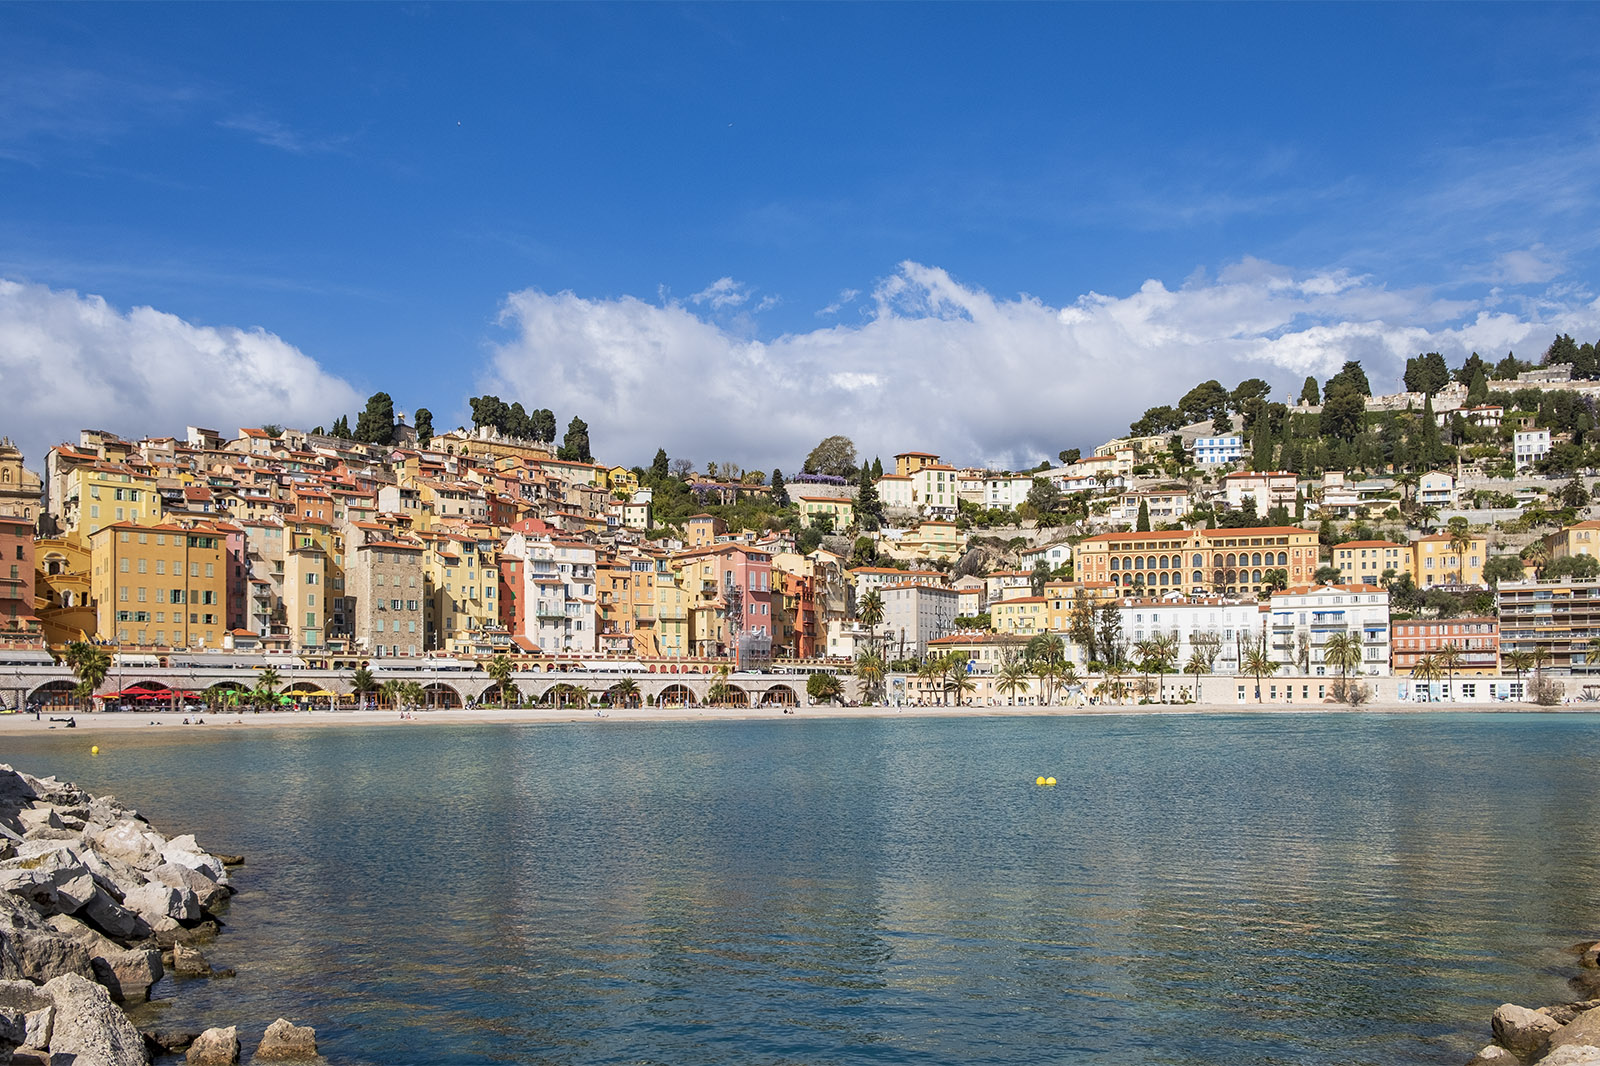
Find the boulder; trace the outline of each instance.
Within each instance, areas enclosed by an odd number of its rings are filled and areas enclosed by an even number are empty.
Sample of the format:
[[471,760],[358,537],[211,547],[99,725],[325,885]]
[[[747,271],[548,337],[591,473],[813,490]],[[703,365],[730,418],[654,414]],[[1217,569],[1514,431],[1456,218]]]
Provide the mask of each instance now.
[[180,921],[192,921],[200,919],[200,909],[193,893],[185,889],[179,890],[160,883],[150,882],[139,886],[126,893],[122,903],[123,907],[137,914],[150,925],[162,918],[170,918]]
[[163,925],[153,928],[153,938],[163,950],[170,950],[179,944],[191,945],[213,940],[221,927],[216,921],[208,919],[188,928],[173,923],[174,929]]
[[0,892],[0,979],[25,979],[41,983],[66,974],[88,977],[91,973],[89,954],[83,946],[57,933],[29,905]]
[[161,850],[160,856],[162,861],[190,867],[204,873],[212,880],[220,884],[227,884],[228,880],[223,863],[199,847],[192,834],[186,834],[169,840]]
[[30,841],[18,850],[16,857],[0,862],[0,889],[27,897],[42,913],[74,913],[94,897],[95,885],[94,877],[82,859],[71,847],[52,841]]
[[140,916],[119,904],[102,888],[97,885],[93,898],[77,912],[87,923],[111,937],[126,940],[150,936],[150,927]]
[[21,1013],[0,1008],[0,1062],[9,1064],[12,1060],[12,1051],[25,1042],[26,1030],[26,1019]]
[[84,790],[70,783],[61,782],[53,776],[42,778],[33,777],[25,773],[21,775],[34,794],[36,800],[52,806],[75,806],[88,803],[90,798]]
[[1590,1010],[1579,1015],[1571,1022],[1555,1030],[1548,1039],[1548,1046],[1553,1054],[1556,1049],[1568,1046],[1600,1046],[1600,1010]]
[[1600,942],[1579,945],[1579,964],[1584,967],[1590,969],[1600,968]]
[[123,862],[143,872],[151,871],[162,862],[162,850],[167,843],[146,824],[129,819],[124,819],[116,824],[93,835],[90,839],[93,849],[100,855]]
[[240,1060],[240,1047],[236,1025],[225,1028],[211,1028],[200,1034],[188,1048],[185,1059],[188,1066],[235,1066]]
[[173,946],[173,973],[182,976],[210,976],[211,968],[208,961],[202,952],[179,942]]
[[100,1066],[144,1066],[147,1062],[142,1036],[112,1000],[107,990],[94,982],[71,974],[53,979],[43,986],[43,992],[53,1000],[55,1010],[48,1048],[53,1063],[59,1055],[62,1062]]
[[25,834],[31,834],[34,830],[45,828],[58,830],[66,828],[57,816],[54,808],[34,806],[20,808],[15,815]]
[[150,873],[151,880],[178,890],[191,893],[199,907],[209,912],[228,899],[231,893],[229,888],[220,884],[200,869],[175,863],[164,863]]
[[1600,1047],[1592,1045],[1572,1044],[1554,1050],[1540,1061],[1540,1066],[1600,1066]]
[[308,1026],[297,1026],[280,1017],[266,1029],[263,1039],[255,1052],[254,1061],[288,1061],[313,1060],[318,1057],[315,1029]]
[[1507,1003],[1496,1009],[1491,1020],[1495,1041],[1522,1060],[1532,1060],[1543,1052],[1553,1033],[1562,1027],[1556,1020],[1546,1014],[1516,1005]]
[[1469,1062],[1466,1066],[1522,1066],[1521,1060],[1504,1048],[1496,1044],[1490,1044],[1482,1048]]
[[24,1032],[20,1044],[27,1047],[43,1049],[48,1047],[54,1014],[54,1002],[36,986],[27,981],[0,981],[0,1015],[8,1012],[22,1017]]
[[115,999],[121,1002],[141,1002],[148,999],[150,989],[164,974],[160,951],[154,950],[123,949],[92,956],[91,962],[96,980],[105,985]]
[[152,1054],[174,1054],[183,1052],[195,1041],[199,1034],[190,1030],[145,1029],[141,1031],[147,1046]]

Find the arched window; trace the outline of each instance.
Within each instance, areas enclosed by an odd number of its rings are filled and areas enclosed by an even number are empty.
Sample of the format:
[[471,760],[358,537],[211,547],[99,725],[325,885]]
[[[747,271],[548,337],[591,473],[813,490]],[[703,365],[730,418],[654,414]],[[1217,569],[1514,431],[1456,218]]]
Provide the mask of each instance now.
[[1262,573],[1259,569],[1253,571],[1251,579],[1253,583],[1260,583],[1262,579]]
[[1110,570],[1114,572],[1120,570],[1120,560],[1116,557],[1112,557],[1110,561]]
[[1251,565],[1256,566],[1261,565],[1262,561],[1261,553],[1258,552],[1253,554]]
[[1287,566],[1288,562],[1288,556],[1286,552],[1279,552],[1277,556],[1277,562],[1279,566]]
[[1237,564],[1237,560],[1234,553],[1228,553],[1226,557],[1225,564],[1228,568],[1234,568]]
[[1220,585],[1224,583],[1226,579],[1225,572],[1221,569],[1217,569],[1214,574],[1214,580],[1216,584]]
[[1193,556],[1192,565],[1196,567],[1200,567],[1204,565],[1203,555],[1197,551]]
[[1141,556],[1135,556],[1134,561],[1134,570],[1144,570],[1144,558]]
[[1193,571],[1193,580],[1194,584],[1198,585],[1203,583],[1203,571],[1198,569]]

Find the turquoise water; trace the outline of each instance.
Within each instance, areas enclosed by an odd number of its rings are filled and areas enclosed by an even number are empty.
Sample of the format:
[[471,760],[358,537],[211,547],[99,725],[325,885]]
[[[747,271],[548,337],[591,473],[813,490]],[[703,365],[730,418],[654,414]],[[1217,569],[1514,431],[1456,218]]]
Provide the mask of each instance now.
[[249,855],[213,964],[238,967],[235,981],[163,983],[141,1020],[174,1025],[238,1024],[251,1041],[279,1014],[313,1026],[333,1063],[749,1063],[1460,1064],[1484,1041],[1495,1004],[1560,1001],[1572,962],[1560,949],[1600,929],[1600,792],[1594,785],[1600,718],[1592,715],[1340,715],[554,724],[529,726],[177,731],[103,735],[95,758],[84,733],[3,739],[4,761],[117,794],[170,834],[192,829],[206,847]]

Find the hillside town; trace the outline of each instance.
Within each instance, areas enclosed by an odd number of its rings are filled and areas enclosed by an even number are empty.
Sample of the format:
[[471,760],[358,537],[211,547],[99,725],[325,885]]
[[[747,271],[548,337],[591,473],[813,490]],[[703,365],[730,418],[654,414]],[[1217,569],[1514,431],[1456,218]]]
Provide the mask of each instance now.
[[656,455],[648,467],[597,463],[579,417],[558,446],[554,414],[474,396],[472,425],[435,435],[426,409],[409,419],[379,392],[356,421],[308,431],[274,425],[133,439],[90,428],[47,450],[38,474],[8,438],[0,447],[0,640],[15,663],[25,652],[70,662],[73,648],[103,648],[119,662],[173,663],[196,655],[352,671],[395,660],[548,671],[596,661],[643,673],[775,671],[818,677],[811,698],[909,704],[1187,701],[1276,703],[1397,699],[1556,702],[1600,697],[1600,644],[1591,652],[1591,614],[1600,616],[1600,522],[1590,516],[1600,375],[1592,346],[1559,336],[1539,364],[1471,359],[1453,370],[1432,352],[1407,363],[1404,393],[1373,396],[1358,362],[1321,384],[1310,378],[1295,402],[1272,402],[1266,381],[1199,384],[1173,406],[1148,410],[1124,436],[1022,471],[951,465],[938,451],[909,450],[869,461],[842,435],[824,439],[791,476]]

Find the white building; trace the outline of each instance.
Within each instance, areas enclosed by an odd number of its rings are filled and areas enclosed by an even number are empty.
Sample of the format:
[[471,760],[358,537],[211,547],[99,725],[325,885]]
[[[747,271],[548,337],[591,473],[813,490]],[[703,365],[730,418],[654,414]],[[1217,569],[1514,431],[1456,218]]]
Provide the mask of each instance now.
[[1072,554],[1070,543],[1062,542],[1022,553],[1019,558],[1022,565],[1030,570],[1042,561],[1053,571],[1071,560]]
[[1518,430],[1514,435],[1514,455],[1515,467],[1520,470],[1532,465],[1547,456],[1551,449],[1551,435],[1549,429]]
[[1419,481],[1417,491],[1418,504],[1425,506],[1433,506],[1443,509],[1453,509],[1456,505],[1455,478],[1451,474],[1440,471],[1432,471],[1422,476]]
[[1126,598],[1119,601],[1123,637],[1131,648],[1137,642],[1159,636],[1176,636],[1179,641],[1177,668],[1183,672],[1193,652],[1199,648],[1209,657],[1209,650],[1193,642],[1196,634],[1213,634],[1217,640],[1217,654],[1208,673],[1233,676],[1240,671],[1242,653],[1261,637],[1264,618],[1259,606],[1253,602],[1210,599],[1199,600]]
[[880,501],[885,508],[911,509],[915,507],[913,496],[913,479],[909,476],[886,474],[876,480],[875,485]]
[[1003,473],[988,475],[984,480],[983,506],[993,509],[1013,510],[1025,501],[1032,488],[1034,475],[1030,473],[1017,474]]
[[1242,458],[1244,453],[1242,435],[1233,435],[1204,437],[1194,440],[1193,461],[1198,465],[1220,465],[1236,461]]
[[595,606],[597,600],[595,547],[580,542],[529,537],[515,532],[506,542],[501,554],[524,560],[522,595],[525,635],[543,651],[597,651],[598,631]]
[[1349,673],[1371,676],[1389,676],[1391,657],[1389,598],[1387,589],[1366,585],[1332,585],[1311,587],[1303,586],[1272,594],[1269,647],[1273,660],[1284,665],[1287,673],[1300,674],[1300,647],[1306,645],[1308,656],[1307,674],[1314,676],[1337,676],[1341,669],[1326,662],[1323,650],[1329,638],[1337,634],[1356,634],[1362,641],[1362,665]]
[[911,475],[913,490],[913,504],[925,517],[955,517],[958,507],[958,486],[955,468],[936,464],[923,467]]
[[1189,490],[1178,485],[1171,488],[1136,490],[1123,493],[1119,498],[1118,511],[1124,521],[1135,522],[1142,502],[1147,506],[1151,522],[1174,523],[1191,509]]
[[925,653],[928,641],[954,633],[954,619],[960,614],[960,595],[955,589],[908,583],[888,586],[881,591],[884,604],[884,619],[882,630],[887,633],[892,656],[896,658],[920,657]]
[[1236,510],[1241,509],[1246,498],[1253,498],[1258,514],[1262,515],[1273,506],[1294,507],[1297,489],[1297,477],[1293,473],[1273,471],[1269,472],[1240,472],[1227,475],[1223,480],[1229,508]]

